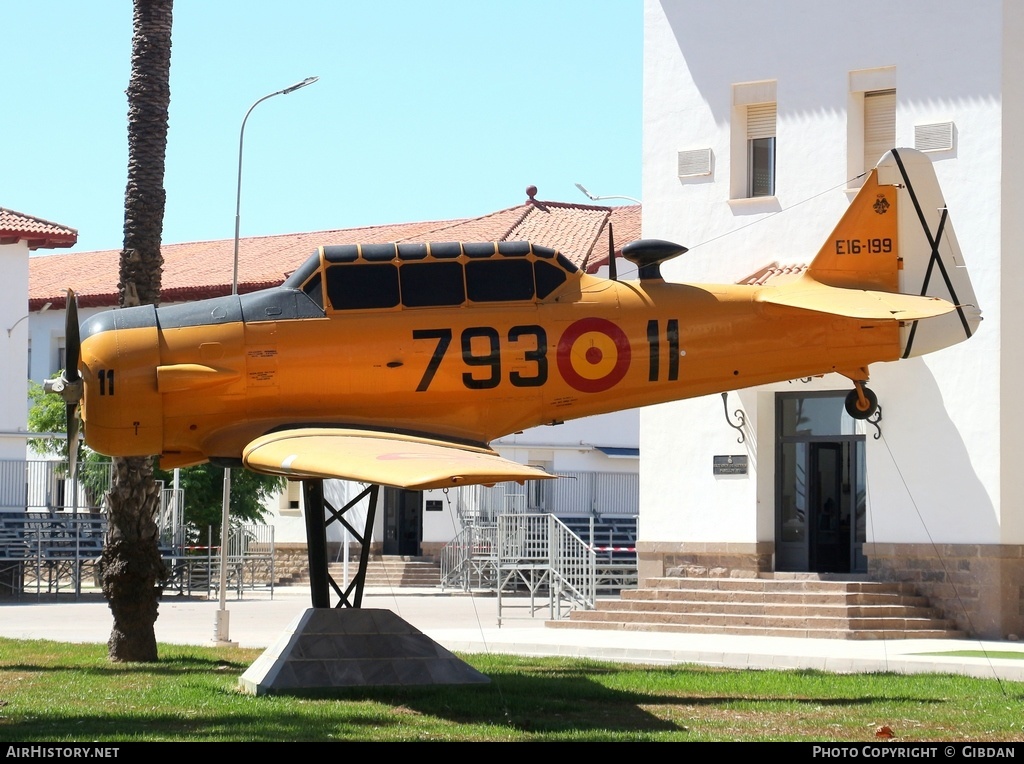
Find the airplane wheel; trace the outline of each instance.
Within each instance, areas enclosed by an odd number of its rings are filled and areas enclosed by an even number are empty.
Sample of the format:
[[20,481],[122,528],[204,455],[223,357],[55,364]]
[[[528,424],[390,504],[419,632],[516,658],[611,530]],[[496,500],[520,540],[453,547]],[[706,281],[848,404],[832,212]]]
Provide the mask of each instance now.
[[874,414],[878,407],[877,397],[875,393],[867,387],[863,387],[863,392],[868,404],[867,409],[862,409],[860,400],[856,389],[851,391],[847,396],[845,400],[845,407],[848,414],[854,419],[865,420],[869,418]]

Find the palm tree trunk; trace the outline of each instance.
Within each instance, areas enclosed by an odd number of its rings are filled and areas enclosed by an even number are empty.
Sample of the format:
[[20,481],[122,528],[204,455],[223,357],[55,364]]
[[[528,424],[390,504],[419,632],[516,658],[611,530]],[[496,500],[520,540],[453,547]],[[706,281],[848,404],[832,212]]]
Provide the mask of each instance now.
[[159,505],[159,487],[153,479],[152,460],[149,456],[115,460],[114,484],[108,498],[108,534],[105,542],[102,561],[102,588],[113,616],[113,626],[108,642],[108,656],[115,661],[156,661],[158,656],[154,629],[165,568],[159,549],[158,529],[154,518]]
[[[119,292],[121,306],[159,303],[163,259],[160,250],[165,202],[163,186],[168,122],[172,8],[173,0],[134,0],[132,63],[128,92],[128,133],[129,157],[125,204],[124,247],[121,256]],[[153,466],[151,457],[115,459],[113,484],[108,497],[109,516],[108,535],[101,561],[103,591],[115,619],[108,645],[109,659],[117,661],[154,661],[158,659],[154,628],[165,569],[159,550],[155,517],[159,502],[159,491],[153,477]]]

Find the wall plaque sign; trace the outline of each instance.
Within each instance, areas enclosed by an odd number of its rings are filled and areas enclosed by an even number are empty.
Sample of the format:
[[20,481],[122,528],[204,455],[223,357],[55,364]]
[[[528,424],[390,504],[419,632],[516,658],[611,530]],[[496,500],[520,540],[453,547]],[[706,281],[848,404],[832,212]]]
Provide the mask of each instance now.
[[717,455],[713,457],[713,475],[746,475],[748,472],[748,455]]

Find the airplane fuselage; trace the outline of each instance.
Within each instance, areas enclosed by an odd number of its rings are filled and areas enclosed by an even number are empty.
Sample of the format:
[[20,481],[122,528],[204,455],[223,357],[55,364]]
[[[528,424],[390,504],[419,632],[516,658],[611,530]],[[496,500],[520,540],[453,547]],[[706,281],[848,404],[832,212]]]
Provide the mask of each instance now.
[[[281,288],[166,307],[129,308],[98,315],[84,323],[82,366],[86,392],[83,409],[86,439],[95,450],[115,456],[161,454],[164,467],[238,458],[246,443],[274,429],[301,426],[339,426],[435,435],[476,445],[536,425],[835,371],[853,375],[871,363],[899,357],[899,322],[850,318],[764,302],[774,286],[672,284],[656,278],[624,283],[579,273],[558,256],[516,254],[519,263],[533,262],[537,282],[524,292],[497,284],[490,293],[473,290],[469,273],[479,258],[437,258],[437,265],[453,269],[456,262],[466,267],[466,292],[433,298],[419,294],[401,269],[417,264],[426,278],[432,258],[387,261],[340,257],[325,248]],[[365,305],[373,297],[350,300],[331,284],[330,270],[359,267],[380,281],[373,269],[391,263],[402,278],[397,304]],[[551,265],[563,272],[550,278]]]

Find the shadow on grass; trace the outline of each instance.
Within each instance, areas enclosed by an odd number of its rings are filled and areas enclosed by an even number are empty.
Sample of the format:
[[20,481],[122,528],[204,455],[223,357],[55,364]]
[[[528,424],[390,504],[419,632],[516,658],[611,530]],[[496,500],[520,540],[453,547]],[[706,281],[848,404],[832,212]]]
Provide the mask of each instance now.
[[[380,714],[350,714],[339,720],[315,720],[306,714],[285,712],[268,714],[263,710],[258,713],[229,713],[192,715],[157,714],[144,716],[132,714],[94,714],[41,716],[0,726],[0,739],[26,742],[71,740],[114,741],[198,741],[207,740],[263,742],[302,741],[325,741],[349,738],[354,739],[379,736],[382,731],[402,724],[401,716]],[[396,729],[395,740],[400,737]]]
[[[281,741],[461,739],[465,740],[552,739],[604,740],[686,738],[690,724],[696,722],[694,709],[752,709],[754,714],[779,712],[779,703],[810,711],[824,706],[869,707],[880,702],[879,696],[852,697],[757,698],[729,695],[701,697],[686,693],[650,693],[614,689],[572,673],[540,677],[498,672],[490,686],[357,688],[326,693],[309,693],[255,697],[242,695],[224,686],[203,685],[194,707],[182,707],[177,714],[132,703],[119,713],[34,713],[28,718],[0,722],[0,738],[25,741],[70,739],[113,740],[220,740]],[[888,696],[885,701],[941,704],[945,701]],[[209,677],[193,667],[198,678]]]
[[[508,670],[490,670],[477,666],[493,680],[490,686],[365,687],[277,694],[269,697],[332,701],[372,702],[447,719],[454,724],[495,725],[530,733],[562,733],[570,731],[637,733],[685,731],[687,727],[666,718],[670,713],[654,713],[651,709],[744,707],[777,710],[781,703],[799,709],[872,707],[883,699],[880,695],[838,697],[815,694],[796,698],[779,692],[761,697],[729,693],[705,696],[683,690],[676,692],[619,689],[602,684],[598,678],[627,674],[640,667],[625,668],[585,663],[569,667],[533,666],[530,673]],[[651,676],[671,679],[704,672],[701,668],[649,668]],[[888,703],[943,704],[944,700],[886,693],[883,700]],[[806,672],[803,677],[826,678],[824,673]]]
[[[944,715],[951,699],[970,693],[978,681],[960,677],[947,680],[890,674],[843,677],[815,671],[743,672],[701,667],[643,667],[558,659],[519,660],[498,656],[466,656],[466,660],[493,679],[490,685],[355,688],[254,697],[237,692],[237,678],[259,652],[162,645],[159,664],[110,664],[104,646],[0,640],[0,739],[28,741],[67,740],[173,740],[324,741],[331,740],[692,739],[688,725],[699,725],[702,716],[765,719],[815,718],[825,707],[838,711],[840,717],[859,718],[904,704]],[[29,685],[47,683],[46,692],[34,696]],[[23,683],[20,674],[37,674]]]
[[47,665],[13,663],[0,665],[0,672],[35,673],[55,673],[71,671],[94,676],[104,675],[117,676],[132,672],[141,672],[157,676],[169,676],[193,674],[197,672],[226,671],[241,673],[248,669],[249,663],[211,659],[161,660],[155,663],[117,663],[99,664],[88,666],[54,663]]
[[[56,673],[73,670],[77,673],[93,676],[122,676],[131,672],[142,672],[156,676],[177,676],[196,673],[196,661],[183,662],[176,667],[172,661],[162,661],[155,664],[117,664],[73,667],[56,665],[48,666],[41,666],[37,664],[6,664],[0,667],[0,672],[29,673]],[[249,664],[229,661],[207,661],[205,671],[241,673],[249,668]]]

